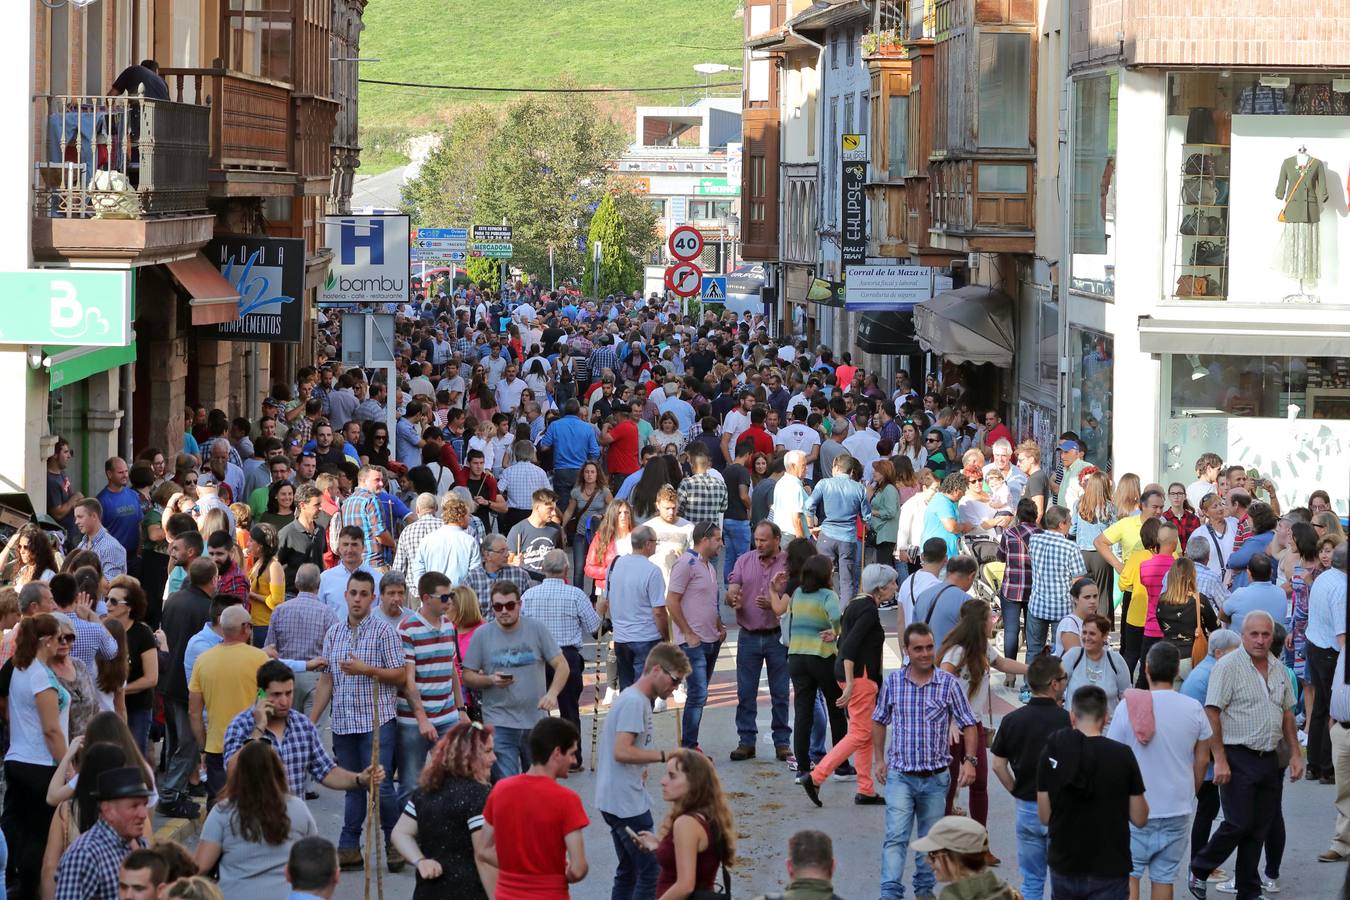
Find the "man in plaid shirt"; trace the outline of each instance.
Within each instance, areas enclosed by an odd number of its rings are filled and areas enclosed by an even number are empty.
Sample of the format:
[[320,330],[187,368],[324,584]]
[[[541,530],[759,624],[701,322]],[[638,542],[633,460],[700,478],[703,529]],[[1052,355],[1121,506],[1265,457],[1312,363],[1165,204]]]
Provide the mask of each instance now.
[[[579,701],[583,686],[584,662],[581,655],[581,646],[600,628],[601,620],[585,592],[569,583],[570,567],[567,550],[555,549],[546,554],[542,563],[543,581],[525,591],[522,596],[522,615],[541,621],[556,640],[568,665],[569,675],[566,685],[558,695],[559,715],[580,727]],[[551,667],[546,667],[546,678],[552,680]]]
[[1028,538],[1028,554],[1031,572],[1031,586],[1027,604],[1026,637],[1026,661],[1028,665],[1042,650],[1052,627],[1071,610],[1069,587],[1077,577],[1088,574],[1081,550],[1067,537],[1071,523],[1070,511],[1061,506],[1050,506],[1042,518],[1043,530]]
[[384,570],[386,566],[384,547],[395,548],[396,543],[392,535],[385,526],[381,514],[378,495],[384,488],[384,477],[381,468],[367,465],[358,472],[358,487],[343,502],[341,511],[343,524],[360,528],[364,536],[364,564]]
[[[885,788],[887,811],[883,848],[880,894],[884,900],[897,900],[904,896],[903,875],[912,832],[921,839],[944,813],[952,759],[948,724],[953,719],[961,729],[963,756],[957,779],[958,788],[974,783],[977,771],[978,720],[971,709],[960,679],[936,667],[933,633],[927,625],[917,621],[906,628],[903,637],[909,664],[886,675],[872,718],[873,747],[886,748],[884,757],[875,763],[875,782]],[[917,856],[912,886],[916,897],[935,895],[936,877],[924,854]],[[891,741],[887,744],[887,725],[891,731]]]
[[[346,592],[348,611],[347,620],[331,627],[324,639],[322,656],[330,662],[330,668],[320,678],[310,719],[315,725],[332,701],[332,745],[339,764],[349,771],[362,771],[371,756],[374,731],[379,728],[380,764],[387,771],[393,771],[397,736],[395,717],[398,690],[406,681],[404,650],[396,630],[381,617],[370,615],[375,597],[375,579],[371,574],[360,569],[350,575]],[[344,821],[338,844],[339,863],[344,870],[363,867],[360,845],[362,828],[365,821],[367,799],[364,791],[348,790],[345,802]],[[401,871],[405,861],[388,840],[399,813],[393,784],[386,780],[380,786],[381,823],[387,845],[390,871]]]
[[141,767],[112,768],[100,774],[97,787],[99,819],[90,829],[79,836],[62,855],[56,873],[55,900],[87,900],[91,898],[109,898],[118,896],[118,875],[123,860],[130,852],[147,846],[142,834],[148,814],[147,800],[153,791],[145,784]]
[[207,542],[208,554],[211,560],[217,566],[218,578],[216,592],[222,594],[228,594],[239,598],[247,606],[250,596],[250,586],[247,577],[235,562],[231,552],[234,545],[232,534],[224,531],[217,531],[212,533]]
[[1039,514],[1033,498],[1025,497],[1018,501],[1016,509],[1016,524],[1005,530],[999,544],[997,559],[1006,563],[1004,576],[999,590],[1004,626],[1004,656],[1016,659],[1026,605],[1031,589],[1031,566],[1028,554],[1028,542],[1031,536],[1039,532],[1036,522]]
[[719,525],[728,505],[728,496],[725,482],[721,476],[711,471],[711,462],[707,448],[699,443],[690,443],[687,450],[687,457],[692,474],[681,481],[678,490],[678,515],[694,523],[709,522]]

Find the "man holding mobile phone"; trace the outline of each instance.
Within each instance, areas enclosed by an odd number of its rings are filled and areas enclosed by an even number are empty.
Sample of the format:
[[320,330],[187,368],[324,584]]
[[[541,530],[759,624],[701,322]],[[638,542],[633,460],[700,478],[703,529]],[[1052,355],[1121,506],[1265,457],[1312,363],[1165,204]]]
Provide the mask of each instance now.
[[656,700],[668,698],[692,669],[688,657],[677,645],[663,641],[647,653],[643,675],[616,698],[605,717],[598,750],[595,802],[610,830],[618,861],[611,898],[615,900],[646,900],[653,897],[660,868],[655,856],[638,845],[636,833],[653,831],[650,797],[646,791],[647,765],[665,762],[669,751],[653,749],[653,705]]
[[[558,696],[567,684],[570,669],[559,645],[546,625],[540,620],[522,616],[520,590],[512,581],[498,581],[491,587],[490,606],[494,619],[476,632],[463,660],[464,685],[482,692],[483,723],[493,726],[497,759],[493,766],[493,781],[522,773],[531,763],[527,736],[536,722],[558,706]],[[545,665],[554,670],[551,683],[546,678]]]

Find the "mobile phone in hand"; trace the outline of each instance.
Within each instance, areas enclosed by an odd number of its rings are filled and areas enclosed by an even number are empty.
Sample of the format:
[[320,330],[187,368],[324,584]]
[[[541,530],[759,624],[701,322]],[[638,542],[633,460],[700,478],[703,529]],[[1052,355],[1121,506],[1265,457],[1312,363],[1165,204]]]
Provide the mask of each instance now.
[[638,834],[629,826],[624,826],[624,830],[630,839],[636,844],[641,845]]

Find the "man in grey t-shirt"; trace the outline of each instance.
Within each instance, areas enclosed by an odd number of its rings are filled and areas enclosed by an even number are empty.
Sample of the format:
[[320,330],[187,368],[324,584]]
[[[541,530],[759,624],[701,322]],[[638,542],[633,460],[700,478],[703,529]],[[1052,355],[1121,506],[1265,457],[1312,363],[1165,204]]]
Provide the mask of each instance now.
[[913,621],[926,623],[932,631],[935,645],[939,647],[947,634],[958,623],[961,605],[971,598],[969,592],[973,584],[976,571],[976,562],[972,556],[956,556],[947,561],[946,581],[934,585],[918,595],[914,602]]
[[[522,616],[519,588],[513,582],[499,581],[492,586],[490,600],[494,621],[484,625],[475,634],[463,659],[464,685],[481,692],[484,723],[494,726],[497,761],[493,767],[493,781],[520,773],[529,767],[528,733],[538,719],[557,708],[557,698],[569,679],[569,667],[557,642],[542,621]],[[553,670],[552,682],[546,684],[545,665]]]
[[653,896],[659,871],[655,855],[642,848],[627,832],[650,833],[654,825],[646,784],[648,764],[666,762],[669,751],[652,749],[653,735],[652,705],[656,700],[668,698],[690,670],[690,663],[684,652],[673,643],[657,643],[647,654],[642,674],[634,683],[619,694],[606,715],[599,743],[595,802],[610,830],[618,859],[612,895],[616,897]]
[[596,606],[601,616],[609,616],[613,625],[613,641],[620,691],[635,683],[644,670],[646,654],[668,633],[665,580],[660,568],[650,560],[657,548],[657,538],[654,530],[644,525],[634,529],[630,535],[632,553],[617,557],[607,574],[605,594]]

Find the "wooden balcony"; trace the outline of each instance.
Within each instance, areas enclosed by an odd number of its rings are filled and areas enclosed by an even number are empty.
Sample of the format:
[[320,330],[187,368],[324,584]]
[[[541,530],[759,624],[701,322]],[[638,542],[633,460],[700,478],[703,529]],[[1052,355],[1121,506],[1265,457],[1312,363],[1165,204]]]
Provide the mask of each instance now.
[[293,99],[294,147],[295,170],[300,180],[297,192],[304,196],[327,196],[332,186],[333,153],[332,144],[340,107],[337,101],[311,95],[296,95]]
[[931,215],[930,233],[933,247],[956,252],[1034,252],[1034,160],[1020,154],[1016,157],[941,159],[930,160],[928,186]]
[[162,69],[161,74],[168,83],[173,100],[210,107],[210,127],[209,186],[211,197],[256,196],[289,196],[295,193],[294,125],[291,86],[285,83],[248,75],[217,66],[203,69]]
[[197,105],[138,97],[64,96],[35,98],[34,198],[32,237],[34,256],[44,261],[115,262],[137,265],[176,259],[193,253],[210,239],[214,218],[207,212],[209,135],[209,111]]

